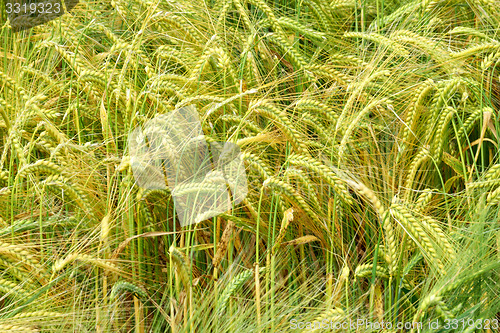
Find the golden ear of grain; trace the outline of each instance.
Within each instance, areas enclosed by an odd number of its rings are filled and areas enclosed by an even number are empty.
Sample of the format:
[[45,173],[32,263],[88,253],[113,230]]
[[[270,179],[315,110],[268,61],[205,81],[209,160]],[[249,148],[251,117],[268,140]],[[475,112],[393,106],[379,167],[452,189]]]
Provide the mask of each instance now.
[[84,263],[96,266],[108,271],[117,273],[121,273],[119,267],[113,263],[111,261],[93,257],[94,256],[83,254],[74,253],[67,256],[66,258],[55,261],[52,267],[53,274],[63,270],[67,265],[76,261],[80,261]]
[[284,246],[289,246],[300,245],[316,241],[320,241],[316,236],[310,235],[306,235],[287,242],[282,243],[281,245]]
[[109,124],[108,117],[108,113],[104,104],[104,100],[101,100],[100,109],[100,114],[101,124],[105,141],[109,149],[116,153],[116,145],[111,128]]
[[226,226],[219,242],[217,246],[216,254],[214,256],[212,263],[214,267],[219,268],[220,263],[225,255],[228,247],[229,241],[233,232],[234,226],[235,225],[233,221],[229,220],[228,219]]
[[49,318],[55,318],[69,316],[66,314],[55,312],[41,310],[41,311],[26,312],[22,312],[17,314],[10,318],[11,319],[19,319],[28,318],[31,320],[46,320]]
[[367,199],[372,205],[375,210],[378,214],[381,219],[385,215],[386,209],[381,202],[375,193],[365,185],[362,183],[349,180],[346,180],[347,184],[353,188],[356,192]]
[[293,207],[288,209],[284,212],[284,214],[283,219],[281,224],[279,233],[277,237],[274,245],[272,249],[273,254],[275,251],[280,245],[286,234],[286,231],[290,223],[293,219],[294,218],[293,213]]
[[110,213],[108,212],[101,221],[100,240],[101,242],[106,243],[108,238],[109,232],[109,227]]
[[7,332],[26,333],[37,333],[40,331],[37,329],[32,327],[26,326],[22,326],[7,324],[0,324],[0,332]]

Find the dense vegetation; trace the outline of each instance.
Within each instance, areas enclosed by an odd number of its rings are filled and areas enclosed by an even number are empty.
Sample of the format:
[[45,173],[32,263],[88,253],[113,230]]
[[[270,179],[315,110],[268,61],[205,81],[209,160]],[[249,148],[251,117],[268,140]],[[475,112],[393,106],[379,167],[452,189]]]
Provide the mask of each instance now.
[[[500,59],[500,6],[496,0],[363,0],[254,0],[156,1],[136,0],[82,1],[67,15],[29,30],[13,33],[7,25],[0,31],[0,331],[45,332],[273,332],[294,330],[291,322],[327,321],[333,323],[362,319],[373,322],[439,322],[443,332],[474,331],[471,320],[489,325],[492,333],[500,314],[500,163],[499,159]],[[250,190],[244,201],[218,217],[184,227],[178,224],[170,191],[139,188],[134,180],[127,139],[130,132],[152,118],[190,104],[197,108],[208,140],[238,143],[243,153]],[[370,328],[358,327],[350,331],[369,332]],[[460,328],[444,327],[455,320]],[[418,331],[416,326],[399,331]]]

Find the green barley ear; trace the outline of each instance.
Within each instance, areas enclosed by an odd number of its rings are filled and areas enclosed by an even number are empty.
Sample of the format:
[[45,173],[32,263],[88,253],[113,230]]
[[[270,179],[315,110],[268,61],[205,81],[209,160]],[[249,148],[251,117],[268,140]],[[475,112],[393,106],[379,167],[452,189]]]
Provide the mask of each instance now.
[[470,188],[486,188],[500,184],[500,164],[495,164],[490,167],[483,175],[482,179],[472,183],[468,184],[469,189]]
[[313,99],[301,98],[303,99],[298,100],[295,105],[297,110],[309,110],[313,111],[317,113],[327,120],[333,125],[337,122],[338,116],[335,112],[333,108],[323,103]]
[[406,58],[409,56],[409,52],[391,38],[386,37],[377,33],[370,33],[352,32],[344,33],[344,37],[353,38],[360,38],[368,40],[376,43],[389,50],[393,52],[392,54],[394,54],[404,58]]
[[406,208],[394,202],[390,209],[391,213],[394,218],[409,235],[421,249],[428,262],[442,275],[445,275],[446,271],[443,262],[443,258],[442,254],[444,253],[443,248],[438,244],[440,240],[439,238],[439,234],[436,235],[435,231],[428,227],[424,227],[421,221],[417,220]]
[[[355,277],[358,278],[370,278],[373,272],[373,265],[374,264],[371,263],[367,264],[359,265],[356,269],[354,273]],[[389,279],[391,274],[390,274],[389,270],[384,267],[377,265],[375,268],[375,275],[377,278],[384,279]],[[402,281],[402,285],[405,289],[410,290],[414,289],[413,288],[404,278]]]
[[321,78],[326,78],[335,81],[341,85],[347,85],[350,80],[350,78],[342,72],[335,69],[330,66],[328,66],[321,64],[311,64],[306,67],[307,71],[309,71],[313,74]]
[[348,126],[344,133],[344,135],[339,146],[338,157],[339,161],[343,161],[345,158],[344,152],[345,153],[347,142],[351,135],[354,131],[356,127],[358,127],[364,117],[373,109],[385,102],[387,102],[388,98],[384,98],[380,99],[375,99],[371,101],[360,111],[358,113],[353,121]]
[[314,158],[302,155],[295,154],[291,154],[288,159],[288,162],[293,165],[297,165],[310,170],[318,175],[328,183],[342,199],[345,203],[352,204],[352,199],[347,188],[346,182],[336,175],[332,170],[332,169],[322,163],[318,160]]
[[390,276],[392,276],[396,273],[397,257],[396,253],[397,249],[397,240],[396,235],[393,224],[393,219],[391,215],[389,210],[386,210],[382,216],[381,221],[384,233],[384,237],[386,246],[385,245],[386,253],[386,259],[388,263]]
[[[344,311],[340,308],[334,308],[332,309],[328,309],[321,314],[312,321],[313,322],[323,323],[324,320],[328,320],[329,323],[336,323],[340,321],[345,318],[346,315]],[[306,329],[302,331],[304,332],[308,332],[315,331],[315,329]]]
[[25,166],[18,172],[17,177],[25,177],[26,175],[31,173],[42,172],[46,173],[50,175],[59,175],[64,173],[63,169],[59,166],[52,162],[45,160],[39,160],[36,162]]
[[255,111],[256,113],[265,117],[273,121],[275,125],[279,128],[290,141],[295,150],[299,153],[307,153],[307,147],[302,140],[302,136],[292,123],[285,113],[280,111],[277,107],[266,101],[261,101],[256,102],[252,103],[250,109]]
[[[244,284],[250,277],[254,275],[255,271],[253,270],[244,270],[244,271],[235,276],[224,289],[217,302],[216,309],[217,316],[223,315],[225,311],[230,298],[234,292]],[[266,269],[266,267],[259,267],[259,274],[262,274]]]
[[1,278],[0,279],[0,293],[1,293],[8,297],[21,300],[26,298],[29,297],[30,293],[23,288],[22,288],[20,284]]
[[404,44],[411,46],[413,46],[413,49],[417,49],[422,51],[427,54],[440,66],[442,66],[443,70],[448,73],[453,73],[454,69],[457,70],[450,63],[451,57],[449,52],[445,49],[439,46],[438,43],[429,38],[419,35],[413,31],[405,30],[398,30],[391,34],[391,40]]
[[143,300],[147,300],[147,293],[141,288],[132,283],[125,281],[120,281],[116,283],[115,283],[112,288],[110,294],[110,299],[112,300],[116,300],[119,296],[119,295],[125,293],[123,292],[128,292],[139,298]]
[[[331,19],[330,20],[328,19],[333,17],[332,15],[327,15],[330,13],[325,13],[325,11],[320,5],[315,2],[317,1],[309,0],[304,0],[303,2],[305,6],[309,7],[312,13],[316,18],[319,25],[324,31],[328,31],[331,27],[331,23],[332,23]],[[325,8],[329,8],[332,4],[327,4],[329,5]]]
[[409,200],[411,195],[414,194],[413,187],[417,173],[423,169],[422,166],[425,163],[429,161],[430,157],[429,151],[428,151],[427,147],[421,147],[419,152],[414,157],[407,173],[408,174],[406,179],[405,186],[406,191],[405,196],[405,200]]
[[312,115],[307,111],[306,111],[302,113],[301,120],[302,121],[308,126],[323,140],[333,147],[335,144],[333,139],[328,131],[321,123],[320,119]]
[[8,183],[9,175],[10,174],[6,171],[0,171],[0,184],[3,184],[4,185]]
[[428,188],[424,190],[423,190],[421,194],[419,195],[415,204],[415,209],[421,212],[426,209],[426,207],[430,202],[432,198],[433,194],[432,190]]
[[402,146],[401,150],[404,151],[409,143],[413,142],[415,138],[413,131],[417,122],[419,116],[422,116],[418,111],[418,109],[429,92],[433,90],[435,86],[433,79],[429,79],[424,82],[420,84],[417,90],[414,94],[412,99],[409,105],[409,110],[406,116],[406,120],[402,127],[400,137],[401,142]]
[[189,260],[185,254],[181,252],[173,245],[171,245],[169,251],[170,257],[173,263],[178,276],[181,280],[186,290],[189,290],[190,284],[191,268],[191,264]]
[[120,268],[111,261],[98,258],[89,255],[83,254],[74,253],[67,256],[66,258],[55,261],[52,267],[53,274],[57,273],[63,269],[68,265],[76,261],[77,261],[94,266],[101,268],[109,272],[120,273]]
[[9,243],[5,242],[0,242],[0,256],[4,257],[9,260],[14,260],[23,263],[26,267],[35,271],[43,271],[36,256],[33,254],[23,246]]
[[433,154],[433,160],[440,160],[443,152],[443,147],[446,141],[447,136],[446,138],[445,134],[446,128],[454,115],[457,113],[455,109],[451,107],[446,107],[441,111],[442,113],[437,125],[437,127],[433,144],[431,147],[431,154]]
[[311,201],[311,205],[318,208],[319,211],[322,211],[322,204],[318,200],[317,196],[318,191],[317,187],[303,170],[293,167],[288,167],[285,171],[285,177],[290,178],[289,183],[293,179],[296,185],[299,189],[304,189],[300,191],[307,195],[307,199]]
[[22,326],[7,324],[0,324],[0,331],[3,332],[7,332],[26,333],[36,333],[40,331],[37,329],[38,328],[26,326]]
[[262,0],[249,0],[250,3],[264,12],[270,22],[273,29],[273,30],[281,36],[285,36],[286,35],[283,30],[276,17],[273,10],[267,5],[266,1]]
[[460,127],[456,136],[455,140],[459,142],[464,143],[465,136],[469,134],[478,121],[483,118],[484,113],[486,112],[490,112],[494,115],[495,114],[494,110],[488,107],[484,107],[480,108],[476,108],[472,110],[472,111],[466,119],[462,126]]
[[352,92],[347,100],[344,105],[341,113],[336,123],[335,132],[342,133],[346,122],[344,121],[348,114],[353,111],[355,104],[359,98],[362,94],[367,85],[376,79],[382,76],[388,76],[392,73],[388,70],[378,70],[371,73],[367,74],[363,80],[359,82],[353,83],[354,88]]
[[302,25],[301,23],[295,20],[288,17],[282,17],[278,18],[278,24],[283,27],[288,29],[293,30],[300,34],[313,39],[317,39],[322,41],[326,39],[325,33],[324,33],[314,30]]
[[291,201],[295,203],[315,221],[321,225],[319,217],[306,202],[302,196],[290,185],[274,177],[270,177],[264,181],[263,186],[265,188],[272,188],[288,197]]
[[61,313],[41,310],[42,311],[26,312],[22,312],[17,314],[10,318],[15,319],[19,319],[30,318],[30,320],[43,320],[49,318],[58,318],[66,316],[66,315]]
[[61,193],[56,190],[58,188],[63,191],[64,195],[66,195],[71,199],[81,208],[86,212],[91,212],[92,210],[90,203],[85,193],[76,185],[69,181],[69,179],[61,175],[51,175],[41,182],[43,184],[48,185],[48,189],[54,192],[57,196]]
[[241,156],[242,160],[246,161],[252,168],[250,169],[255,169],[260,176],[264,180],[268,179],[273,173],[270,166],[263,160],[258,156],[249,152],[244,152]]

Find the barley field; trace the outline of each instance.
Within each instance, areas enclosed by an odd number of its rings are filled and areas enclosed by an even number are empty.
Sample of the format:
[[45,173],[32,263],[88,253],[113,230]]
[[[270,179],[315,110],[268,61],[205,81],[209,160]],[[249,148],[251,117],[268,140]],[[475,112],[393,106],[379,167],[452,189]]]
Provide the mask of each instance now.
[[[26,15],[2,22],[0,31],[0,332],[388,332],[500,332],[500,1],[492,0],[82,0],[71,1],[71,11],[45,22]],[[214,190],[209,181],[174,187],[159,167],[138,158],[131,135],[156,119],[171,119],[160,125],[174,130],[181,125],[168,115],[185,109],[194,111],[207,147],[224,141],[238,148],[248,190],[222,211],[207,211],[193,222],[181,223],[181,202],[174,200],[179,193],[204,193]],[[164,158],[188,173],[194,162],[166,148]],[[172,137],[154,131],[165,145]],[[16,32],[16,26],[35,25]]]

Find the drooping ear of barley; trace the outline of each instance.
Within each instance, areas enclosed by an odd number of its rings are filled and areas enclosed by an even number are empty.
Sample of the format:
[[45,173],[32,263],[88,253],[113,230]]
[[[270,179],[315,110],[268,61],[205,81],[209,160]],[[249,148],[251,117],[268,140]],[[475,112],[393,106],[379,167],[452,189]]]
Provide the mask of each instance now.
[[429,161],[430,157],[429,151],[426,147],[422,147],[420,151],[415,155],[408,170],[405,185],[406,192],[405,197],[406,200],[409,200],[412,193],[413,186],[415,181],[415,177],[424,164]]
[[45,272],[42,266],[39,265],[39,262],[36,257],[25,248],[19,245],[11,244],[4,242],[0,242],[0,255],[4,257],[9,260],[15,259],[15,260],[24,264],[24,265],[35,273],[38,274]]
[[190,282],[191,265],[189,259],[179,250],[173,245],[169,249],[170,258],[175,266],[176,271],[186,290],[189,290]]
[[318,189],[311,180],[309,176],[302,170],[294,167],[290,167],[285,170],[284,175],[288,178],[287,182],[291,183],[295,182],[297,187],[298,187],[300,192],[308,194],[307,195],[306,199],[309,200],[314,207],[318,207],[318,210],[322,211],[322,204],[318,201],[317,197],[317,193]]
[[293,219],[294,218],[293,213],[293,208],[289,208],[284,212],[282,221],[278,235],[276,238],[275,243],[272,249],[273,254],[278,246],[279,247],[286,234],[286,231],[290,223]]
[[[324,320],[328,320],[328,323],[334,325],[339,322],[345,319],[346,315],[344,311],[340,308],[334,308],[332,309],[328,309],[322,313],[322,314],[315,318],[312,322],[320,323],[324,323]],[[302,332],[309,332],[317,330],[314,328],[312,329],[306,329]]]
[[43,172],[48,174],[51,175],[59,175],[64,173],[63,169],[59,166],[52,162],[44,160],[39,160],[36,162],[25,166],[20,170],[18,171],[17,176],[18,177],[23,177],[27,174],[39,172]]
[[80,261],[80,262],[99,267],[103,269],[108,272],[120,273],[120,269],[117,265],[110,261],[97,258],[84,254],[78,254],[74,253],[69,255],[63,259],[56,260],[52,266],[52,272],[55,273],[59,272],[63,269],[68,265],[76,261]]
[[405,58],[409,56],[409,52],[392,39],[379,34],[373,32],[371,33],[349,32],[344,34],[345,37],[354,38],[361,38],[375,42],[393,52],[393,54],[400,56]]
[[420,84],[416,92],[414,93],[413,98],[409,106],[409,110],[406,116],[406,120],[401,129],[400,139],[402,144],[402,150],[404,151],[407,145],[415,140],[415,136],[414,132],[417,121],[417,117],[421,115],[418,110],[426,96],[434,89],[434,82],[431,78]]
[[341,179],[329,168],[316,159],[302,155],[295,154],[291,154],[288,158],[288,162],[294,165],[300,166],[310,170],[316,173],[330,185],[332,186],[337,193],[347,203],[353,202],[347,190],[346,182]]
[[[364,265],[360,265],[355,269],[354,276],[357,278],[364,278],[371,277],[373,272],[373,264],[362,264]],[[390,275],[389,271],[385,268],[377,265],[375,268],[375,274],[376,278],[389,279]],[[403,277],[402,282],[402,286],[408,290],[412,290],[413,288]]]
[[307,152],[307,148],[304,143],[299,133],[295,128],[287,117],[274,106],[264,101],[259,101],[254,103],[251,107],[258,114],[264,116],[269,119],[273,121],[276,126],[285,134],[287,138],[292,144],[295,150],[299,153],[303,153]]
[[446,141],[445,131],[447,126],[451,119],[456,113],[455,109],[451,107],[446,107],[443,111],[437,124],[437,128],[436,130],[434,143],[431,147],[431,152],[433,160],[439,160],[443,151],[443,146]]
[[91,212],[92,210],[90,203],[87,197],[83,191],[69,181],[69,179],[61,175],[51,175],[40,183],[48,186],[50,190],[55,191],[56,195],[60,193],[54,189],[58,188],[64,191],[64,193],[70,198],[75,201],[78,206],[82,208],[86,212]]
[[288,197],[291,201],[295,203],[311,217],[316,223],[320,223],[319,217],[311,208],[304,199],[293,187],[286,183],[277,179],[274,177],[270,177],[264,181],[263,186],[266,187],[272,188],[283,194]]
[[445,267],[442,261],[442,255],[444,251],[438,247],[437,237],[433,237],[432,231],[425,229],[419,221],[406,209],[398,204],[394,203],[390,209],[392,215],[401,226],[417,244],[422,250],[424,255],[442,276],[446,273]]
[[[413,0],[395,1],[308,0],[296,1],[242,0],[184,1],[116,0],[108,4],[83,0],[73,13],[17,36],[3,27],[0,85],[0,263],[6,302],[23,300],[12,292],[12,284],[45,297],[24,307],[18,306],[10,323],[11,308],[6,303],[0,330],[127,330],[181,332],[226,327],[229,320],[231,329],[288,331],[289,322],[278,318],[303,318],[338,321],[371,316],[374,309],[384,319],[407,317],[453,319],[463,310],[475,319],[493,313],[499,298],[486,274],[474,274],[497,258],[496,206],[500,201],[496,123],[500,50],[497,43],[498,11],[491,0],[468,1]],[[127,138],[133,128],[144,126],[149,120],[190,104],[196,105],[207,144],[225,140],[240,144],[249,182],[249,191],[241,206],[186,230],[179,230],[172,194],[211,193],[217,188],[210,182],[183,184],[173,190],[141,189],[134,179],[127,156]],[[255,261],[256,271],[233,277],[234,287],[208,278],[214,265],[222,277],[229,276],[233,267],[251,267]],[[36,316],[51,308],[66,316],[56,323],[41,323]],[[237,290],[248,282],[256,285],[255,306],[245,293]],[[261,286],[259,274],[262,257],[268,257],[271,268]],[[107,316],[109,301],[125,310],[118,316]],[[462,260],[478,268],[454,274]],[[163,146],[170,146],[166,128],[157,130]],[[359,283],[349,283],[349,267],[353,268]],[[164,176],[157,170],[160,181],[151,186],[165,189]],[[192,166],[185,160],[178,166],[184,174]],[[143,162],[145,173],[156,172],[149,163]],[[121,296],[125,292],[135,296],[133,304]],[[215,221],[228,221],[225,229],[219,230]],[[167,153],[169,163],[177,160],[174,152]],[[214,211],[204,211],[198,218],[211,217]],[[332,290],[334,277],[338,277],[336,289]],[[171,243],[180,245],[166,252]],[[369,287],[371,300],[364,299]],[[323,293],[325,279],[330,287]],[[378,260],[373,256],[379,244]]]
[[120,295],[126,291],[144,300],[147,300],[147,295],[145,291],[141,288],[137,286],[130,282],[124,281],[119,281],[114,284],[111,290],[110,295],[110,299],[112,300],[116,300]]
[[487,107],[484,107],[480,108],[476,108],[472,110],[461,127],[459,129],[456,136],[456,140],[462,143],[463,145],[464,140],[464,136],[469,134],[473,127],[483,116],[485,112],[490,112],[494,115],[494,111],[491,108]]
[[23,326],[7,324],[0,324],[0,330],[6,332],[10,332],[29,333],[35,333],[39,332],[37,328],[27,326]]
[[415,49],[422,51],[430,56],[435,62],[438,66],[442,66],[443,71],[447,73],[453,73],[454,69],[451,64],[450,58],[450,54],[444,48],[439,46],[440,45],[430,39],[420,35],[412,31],[404,30],[398,30],[391,34],[391,39],[394,41],[415,46],[414,50]]
[[331,123],[332,126],[336,123],[338,116],[333,109],[329,106],[323,103],[313,99],[303,98],[297,101],[295,105],[298,110],[310,110],[316,112]]
[[415,209],[419,211],[422,211],[426,209],[426,207],[430,202],[432,198],[433,194],[432,190],[427,188],[428,189],[424,189],[418,197],[416,202],[415,203]]
[[343,137],[341,140],[339,147],[338,157],[341,162],[345,160],[345,153],[347,142],[355,128],[358,126],[361,121],[368,113],[372,111],[372,109],[385,102],[389,98],[383,98],[381,99],[376,99],[367,104],[357,115],[355,118],[347,128],[344,133]]
[[428,119],[425,137],[429,138],[432,132],[436,127],[436,132],[440,132],[436,134],[437,138],[441,139],[440,134],[441,131],[439,127],[444,123],[449,113],[453,112],[452,109],[447,109],[449,101],[452,97],[464,83],[462,78],[458,77],[447,81],[441,82],[441,85],[438,85],[437,90],[434,96],[431,106],[432,115]]
[[[237,290],[254,274],[254,270],[245,270],[235,276],[228,284],[224,289],[217,301],[216,312],[217,316],[223,315],[227,307],[230,298],[236,290]],[[260,267],[258,273],[261,274],[266,271],[266,267]]]
[[389,269],[389,273],[391,276],[395,274],[396,270],[397,258],[396,251],[397,253],[397,237],[392,220],[393,220],[389,210],[386,210],[381,217],[381,221],[384,232],[384,237],[386,246],[385,247],[387,256],[386,259],[388,262]]

